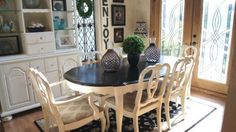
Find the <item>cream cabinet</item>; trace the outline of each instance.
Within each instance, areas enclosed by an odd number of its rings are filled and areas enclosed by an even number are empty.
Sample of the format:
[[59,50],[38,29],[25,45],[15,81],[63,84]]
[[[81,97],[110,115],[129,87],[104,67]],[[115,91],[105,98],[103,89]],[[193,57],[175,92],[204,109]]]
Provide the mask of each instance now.
[[[78,23],[76,18],[75,15],[77,12],[75,9],[76,4],[74,3],[77,1],[73,0],[66,0],[64,3],[64,8],[62,9],[58,9],[57,6],[57,1],[53,0],[52,8],[53,12],[52,14],[53,18],[54,31],[55,35],[56,48],[58,49],[62,49],[75,48],[76,46],[75,39],[77,42],[77,38],[72,37],[76,34],[74,33],[78,31],[76,30],[77,24],[75,23]],[[73,20],[75,21],[72,21]]]
[[42,0],[40,1],[40,5],[36,8],[37,7],[31,7],[27,6],[27,3],[25,3],[21,0],[19,0],[17,5],[20,10],[18,14],[20,25],[20,29],[22,42],[23,52],[27,54],[39,54],[52,52],[56,50],[55,43],[52,20],[52,9],[51,0]]
[[[53,3],[58,2],[57,0],[54,1],[50,0],[41,0],[40,5],[36,8],[32,8],[28,6],[23,1],[25,0],[13,0],[9,1],[13,7],[5,8],[0,7],[0,24],[9,24],[10,21],[15,27],[7,31],[0,31],[0,37],[9,36],[16,36],[19,40],[19,45],[20,55],[0,57],[0,99],[3,112],[1,116],[7,116],[27,110],[40,106],[34,94],[31,82],[27,74],[29,67],[35,68],[44,73],[50,83],[59,81],[63,79],[63,73],[72,68],[82,64],[77,60],[77,49],[75,43],[77,39],[73,39],[77,31],[76,32],[77,20],[73,21],[76,7],[75,0],[66,0],[66,6],[65,10],[61,10],[53,9]],[[66,90],[61,86],[57,86],[52,89],[54,97],[58,99],[66,97]],[[43,25],[43,28],[38,28],[38,24]],[[62,23],[65,22],[63,26],[63,24],[58,27],[58,23]],[[2,18],[4,23],[1,22]],[[72,41],[65,41],[70,40]]]
[[34,96],[32,89],[31,84],[28,77],[27,72],[27,71],[29,67],[29,63],[27,62],[20,62],[22,63],[18,63],[8,64],[4,65],[2,69],[2,74],[3,88],[5,104],[6,104],[4,108],[3,106],[3,110],[12,110],[18,108],[19,108],[30,105],[35,103]]
[[[33,87],[31,82],[28,76],[28,68],[32,67],[42,72],[47,78],[50,83],[57,82],[63,79],[63,73],[70,69],[79,65],[78,60],[77,62],[78,54],[76,53],[68,53],[66,54],[54,54],[47,56],[40,56],[39,54],[37,58],[28,57],[28,59],[24,59],[21,61],[17,61],[2,63],[0,60],[0,99],[3,112],[1,116],[9,116],[16,113],[34,108],[39,106],[37,99],[33,91]],[[60,99],[64,98],[68,96],[68,89],[67,89],[60,85],[52,87],[52,91],[55,98]]]
[[22,38],[24,52],[28,54],[35,54],[46,53],[50,52],[55,51],[55,47],[54,36],[53,32],[42,32],[40,33],[27,33],[21,34]]

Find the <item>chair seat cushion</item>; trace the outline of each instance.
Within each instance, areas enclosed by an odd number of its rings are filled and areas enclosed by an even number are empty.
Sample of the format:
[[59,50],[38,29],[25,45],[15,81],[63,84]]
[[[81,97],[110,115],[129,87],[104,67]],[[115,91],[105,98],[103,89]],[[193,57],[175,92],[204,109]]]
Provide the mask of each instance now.
[[[93,111],[90,105],[89,104],[87,99],[82,99],[84,100],[74,101],[63,105],[59,105],[58,108],[59,111],[61,115],[62,119],[65,124],[68,124],[82,119],[90,116],[93,116]],[[102,108],[99,108],[100,113],[102,110]]]
[[[137,93],[138,92],[131,92],[133,93],[129,93],[125,94],[123,100],[124,100],[123,104],[124,102],[124,110],[129,112],[133,112],[135,105],[135,101]],[[115,98],[113,97],[109,98],[106,100],[106,101],[112,105],[115,106]],[[147,100],[147,93],[144,91],[141,101],[142,103],[146,98]]]
[[[135,100],[137,92],[132,92],[134,93],[129,93],[125,94],[123,100],[124,100],[123,104],[124,102],[124,110],[131,112],[133,112],[133,111],[135,104]],[[109,98],[106,100],[106,101],[113,106],[115,106],[115,98],[113,97]]]

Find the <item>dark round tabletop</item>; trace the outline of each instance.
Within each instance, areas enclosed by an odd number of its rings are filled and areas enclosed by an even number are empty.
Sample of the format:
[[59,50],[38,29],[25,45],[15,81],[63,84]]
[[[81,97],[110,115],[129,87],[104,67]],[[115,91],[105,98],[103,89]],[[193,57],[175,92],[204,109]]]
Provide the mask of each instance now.
[[[102,67],[101,63],[97,63],[89,64],[78,67],[73,68],[65,73],[64,76],[65,79],[71,82],[82,85],[95,86],[120,86],[128,84],[137,83],[140,74],[144,68],[150,65],[154,65],[156,63],[148,63],[146,62],[144,57],[140,57],[140,60],[137,66],[138,67],[130,67],[126,58],[121,61],[122,62],[118,71],[116,72],[104,72],[103,65]],[[173,58],[168,57],[164,57],[162,56],[159,63],[166,63],[176,61],[176,57],[173,61]],[[151,75],[147,75],[146,78],[147,78]],[[165,74],[163,69],[163,73],[160,74]]]

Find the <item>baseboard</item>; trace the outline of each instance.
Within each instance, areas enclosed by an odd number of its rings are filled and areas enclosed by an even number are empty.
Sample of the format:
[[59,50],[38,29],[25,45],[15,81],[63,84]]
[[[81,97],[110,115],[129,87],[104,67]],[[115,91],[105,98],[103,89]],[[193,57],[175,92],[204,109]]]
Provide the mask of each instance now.
[[40,106],[40,104],[38,103],[34,104],[29,106],[23,107],[16,109],[7,111],[3,111],[0,116],[0,117],[13,116],[11,115],[15,114],[25,111],[35,108]]
[[204,89],[197,87],[193,87],[192,85],[191,89],[198,92],[204,93],[210,95],[217,96],[215,97],[227,98],[227,95],[225,94],[219,93],[212,91]]

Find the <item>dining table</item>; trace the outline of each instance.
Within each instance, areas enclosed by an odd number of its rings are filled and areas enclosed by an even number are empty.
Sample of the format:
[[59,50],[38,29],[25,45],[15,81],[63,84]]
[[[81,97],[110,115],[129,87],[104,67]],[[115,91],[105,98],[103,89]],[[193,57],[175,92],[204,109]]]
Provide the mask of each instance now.
[[[92,92],[96,94],[101,95],[107,96],[107,95],[116,97],[115,98],[115,103],[117,108],[116,112],[116,116],[117,132],[121,132],[122,130],[123,108],[123,102],[126,100],[123,100],[123,95],[137,90],[138,86],[138,82],[139,76],[142,71],[142,70],[151,65],[157,64],[155,63],[150,63],[146,62],[145,56],[141,56],[138,65],[135,67],[131,67],[128,62],[126,58],[122,58],[121,61],[120,67],[118,71],[112,72],[105,72],[102,63],[98,62],[98,63],[87,64],[82,66],[76,67],[75,67],[64,73],[64,78],[71,89],[77,91],[84,93],[88,93]],[[167,63],[173,66],[175,62],[176,62],[178,58],[177,57],[165,56],[161,56],[158,63],[162,64]],[[160,72],[164,76],[165,74],[165,70],[164,70]],[[148,81],[149,75],[145,76],[145,77]]]

